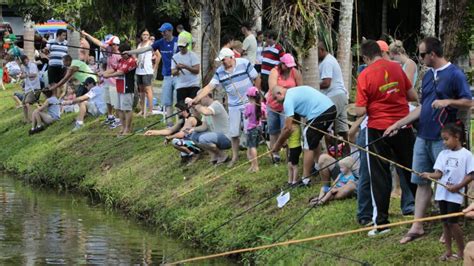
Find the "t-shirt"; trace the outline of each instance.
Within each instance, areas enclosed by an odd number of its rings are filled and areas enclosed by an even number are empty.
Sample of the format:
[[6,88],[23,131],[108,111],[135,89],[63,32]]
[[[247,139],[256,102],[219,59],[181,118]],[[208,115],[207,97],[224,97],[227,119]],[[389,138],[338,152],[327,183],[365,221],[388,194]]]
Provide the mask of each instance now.
[[[139,75],[150,75],[154,73],[153,65],[152,61],[153,53],[152,51],[147,51],[147,52],[139,54],[137,57],[137,63],[138,65],[136,70],[136,74]],[[140,45],[136,48],[140,48],[150,46],[148,45],[144,46]]]
[[257,107],[255,104],[249,103],[246,104],[244,112],[244,117],[247,119],[246,130],[250,130],[257,127],[261,125],[261,121],[265,116],[266,114],[265,105],[262,101],[260,111],[260,116],[258,120],[257,119]]
[[348,183],[350,181],[356,182],[356,179],[353,174],[352,174],[348,176],[343,175],[345,174],[340,173],[338,177],[339,179],[337,183],[336,182],[336,187],[338,188],[342,187]]
[[7,68],[9,75],[15,76],[20,74],[21,73],[21,69],[17,62],[15,61],[9,61],[11,62],[6,63],[5,67]]
[[[106,70],[113,70],[117,69],[119,61],[120,61],[121,57],[121,55],[117,54],[109,54],[107,58],[107,66]],[[105,80],[108,85],[115,86],[116,84],[116,77],[111,77]]]
[[359,76],[357,80],[357,87],[356,106],[361,107],[366,107],[368,119],[368,127],[380,130],[384,130],[394,123],[407,115],[409,111],[408,107],[407,94],[408,90],[411,89],[411,83],[398,63],[391,62],[384,59],[380,59],[367,67]]
[[271,46],[267,46],[263,48],[262,57],[262,61],[261,74],[264,75],[269,75],[272,69],[280,63],[280,58],[284,55],[284,51],[281,45],[279,44],[275,44]]
[[[26,75],[25,80],[24,90],[25,92],[26,93],[33,90],[37,90],[41,89],[41,87],[39,77],[38,69],[36,64],[32,62],[29,62],[25,67],[25,64],[22,68],[25,75]],[[36,77],[32,78],[28,77],[33,74],[36,74]]]
[[184,38],[188,40],[188,45],[187,47],[188,51],[192,51],[192,34],[189,32],[185,30],[184,30],[180,33],[179,33],[178,37],[180,37]]
[[[282,75],[281,76],[277,65],[276,69],[279,73],[277,79],[277,85],[282,87],[286,89],[290,89],[297,86],[295,73],[298,71],[294,68],[290,69],[290,74],[286,80]],[[283,105],[275,100],[274,101],[272,93],[267,93],[266,95],[267,105],[274,111],[280,112],[283,111]]]
[[[461,183],[466,175],[474,171],[474,159],[472,154],[468,149],[462,148],[456,151],[447,149],[440,152],[437,158],[433,169],[441,171],[443,175],[439,182],[446,185],[455,185]],[[452,193],[442,186],[438,185],[436,190],[435,199],[437,201],[445,200],[445,201],[462,204],[463,200],[463,195],[456,193]],[[465,192],[463,187],[460,191],[461,193]]]
[[93,74],[89,74],[89,73],[93,73],[89,66],[89,65],[82,61],[75,59],[73,61],[72,59],[71,67],[75,67],[78,68],[79,71],[77,71],[73,74],[73,78],[77,80],[82,83],[89,77],[93,78],[97,83],[97,76]]
[[251,63],[247,59],[241,58],[235,58],[236,62],[234,68],[230,72],[226,71],[223,65],[218,68],[210,82],[211,85],[215,86],[219,86],[223,87],[226,92],[228,96],[228,102],[229,106],[233,107],[242,105],[247,103],[248,101],[246,94],[247,89],[253,85],[253,81],[257,78],[258,74]]
[[212,110],[214,114],[208,116],[204,116],[204,118],[211,132],[221,133],[227,136],[228,136],[229,122],[229,117],[227,112],[222,104],[218,101],[213,101],[213,102],[208,108]]
[[68,54],[68,51],[67,40],[62,41],[64,42],[59,42],[55,39],[52,39],[48,41],[46,48],[50,51],[49,60],[49,66],[63,66],[63,62],[62,60],[64,56]]
[[441,109],[433,109],[432,106],[433,101],[437,99],[472,99],[471,92],[466,77],[460,69],[452,64],[448,64],[436,71],[432,69],[425,74],[422,81],[421,104],[421,110],[418,127],[418,137],[427,140],[441,140],[441,123],[445,124],[456,120],[457,110],[456,108],[449,107],[445,108],[445,112],[442,112]]
[[293,130],[288,139],[288,148],[294,148],[301,147],[301,128],[299,124],[293,124],[292,127]]
[[60,117],[60,102],[56,96],[53,96],[47,99],[48,103],[47,112],[54,120],[58,120]]
[[246,51],[246,55],[244,56],[252,65],[255,64],[257,53],[257,42],[256,37],[252,34],[250,34],[244,39],[242,49]]
[[124,93],[134,93],[135,85],[135,70],[137,66],[137,62],[135,58],[131,57],[127,58],[129,59],[123,59],[125,58],[120,59],[118,66],[117,71],[121,71],[125,74],[124,75],[117,77],[117,90],[119,90],[120,85],[123,84],[125,86],[124,91]]
[[107,109],[106,102],[105,104],[104,97],[104,88],[100,86],[95,86],[88,91],[85,95],[87,95],[89,99],[88,98],[88,102],[95,105],[98,110],[102,113],[106,113]]
[[[179,75],[175,79],[175,88],[177,89],[189,87],[199,87],[200,83],[199,75],[191,73],[189,70],[183,69],[179,71]],[[180,52],[174,55],[173,56],[174,62],[172,59],[171,65],[171,69],[176,69],[176,63],[185,65],[190,66],[195,66],[201,64],[196,54],[191,51],[187,51],[187,53],[183,54]]]
[[159,50],[161,54],[163,63],[162,71],[162,75],[165,76],[171,76],[171,66],[172,56],[176,53],[178,52],[177,41],[178,37],[173,37],[171,41],[167,41],[166,39],[162,38],[154,42],[152,45],[153,50]]
[[326,89],[321,89],[321,92],[329,97],[332,97],[341,94],[348,94],[344,84],[341,68],[335,57],[328,53],[319,65],[320,79],[322,80],[326,78],[330,78],[331,82],[330,87]]
[[332,101],[326,96],[317,90],[311,87],[307,86],[299,86],[291,89],[287,90],[283,105],[286,117],[291,117],[297,114],[301,117],[311,120],[317,117],[334,105]]

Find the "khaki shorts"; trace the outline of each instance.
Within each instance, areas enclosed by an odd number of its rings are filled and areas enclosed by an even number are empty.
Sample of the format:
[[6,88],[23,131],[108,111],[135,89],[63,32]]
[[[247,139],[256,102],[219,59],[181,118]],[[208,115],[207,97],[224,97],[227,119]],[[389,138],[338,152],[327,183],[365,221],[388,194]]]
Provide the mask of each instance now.
[[339,133],[347,132],[349,131],[349,127],[347,123],[348,119],[347,118],[347,110],[348,100],[346,95],[344,94],[340,94],[330,97],[330,98],[336,107],[337,111],[337,116],[335,121],[334,122],[334,131],[336,134]]
[[31,104],[36,103],[39,99],[41,92],[39,91],[30,91],[25,94],[22,103],[25,104]]
[[106,104],[110,104],[115,108],[117,109],[118,101],[118,94],[115,86],[111,85],[109,85],[105,87],[104,92],[104,100]]
[[122,111],[132,111],[133,107],[134,95],[133,93],[118,93],[118,103],[116,107],[115,108]]

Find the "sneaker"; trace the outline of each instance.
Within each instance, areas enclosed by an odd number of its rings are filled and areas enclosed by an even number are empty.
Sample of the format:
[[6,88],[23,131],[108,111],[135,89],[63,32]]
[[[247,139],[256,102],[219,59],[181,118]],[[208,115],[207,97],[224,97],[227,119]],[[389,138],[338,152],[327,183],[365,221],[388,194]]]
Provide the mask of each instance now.
[[42,125],[39,126],[35,128],[35,133],[37,133],[42,131],[46,128]]
[[311,182],[311,179],[309,178],[303,178],[301,181],[304,186],[309,186]]
[[357,222],[361,225],[366,227],[371,226],[374,224],[372,220],[373,219],[361,219]]
[[103,125],[110,125],[114,123],[115,119],[116,118],[111,118],[107,117],[103,123]]
[[281,159],[280,156],[277,156],[273,155],[273,164],[277,165],[281,163]]
[[110,129],[114,129],[121,126],[122,125],[120,121],[114,121],[109,127]]
[[71,131],[73,132],[77,132],[79,130],[84,127],[84,124],[80,124],[76,123],[74,127]]
[[174,126],[173,122],[168,122],[166,126],[168,127],[166,128],[172,128]]
[[188,161],[187,166],[189,166],[193,164],[198,160],[200,159],[201,155],[199,154],[195,154],[189,159],[189,163]]
[[374,237],[380,235],[388,233],[391,231],[389,228],[386,228],[382,229],[374,229],[368,232],[368,236],[370,237]]
[[180,164],[183,165],[187,164],[190,160],[192,157],[193,156],[181,156],[181,159]]

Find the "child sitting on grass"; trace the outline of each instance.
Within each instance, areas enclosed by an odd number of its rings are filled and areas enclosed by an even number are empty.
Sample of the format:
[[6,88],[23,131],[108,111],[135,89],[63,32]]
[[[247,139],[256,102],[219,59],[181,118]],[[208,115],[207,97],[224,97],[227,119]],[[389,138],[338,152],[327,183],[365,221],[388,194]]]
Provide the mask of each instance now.
[[32,127],[29,132],[30,135],[37,133],[45,129],[45,126],[53,123],[54,121],[59,120],[60,116],[60,102],[57,97],[53,95],[53,91],[49,90],[45,90],[43,93],[47,99],[46,99],[44,103],[32,113]]
[[[446,125],[441,131],[441,135],[446,149],[439,154],[433,168],[435,173],[422,173],[421,177],[425,178],[436,179],[447,187],[438,184],[436,189],[435,200],[438,202],[441,214],[447,214],[460,212],[463,201],[463,195],[459,194],[465,191],[464,187],[470,183],[474,170],[474,161],[472,153],[463,147],[464,139],[464,131],[462,123],[459,122],[455,124],[451,123]],[[445,244],[446,252],[438,259],[442,261],[454,261],[462,259],[463,255],[464,245],[463,233],[461,228],[458,223],[458,217],[443,219],[443,232],[445,239]],[[458,252],[453,255],[452,248],[452,239],[454,239],[458,248]]]
[[290,136],[288,139],[288,156],[287,154],[288,162],[288,185],[294,185],[298,183],[298,165],[300,156],[302,152],[301,141],[301,135],[300,118],[295,114],[292,126],[292,131]]
[[347,198],[353,195],[356,190],[357,186],[356,180],[352,172],[355,161],[351,156],[347,156],[338,162],[340,173],[334,182],[336,184],[326,192],[323,186],[321,189],[320,194],[318,198],[315,198],[310,201],[310,205],[314,205],[316,204],[321,205],[326,203],[331,200],[336,199],[336,200],[343,199]]
[[254,173],[259,171],[259,168],[257,159],[257,151],[259,132],[261,125],[261,121],[265,114],[265,109],[261,101],[260,93],[256,87],[250,87],[247,91],[247,96],[249,100],[245,108],[244,115],[245,119],[247,119],[246,127],[247,147],[247,157],[251,163],[251,167],[247,171]]
[[[62,99],[64,101],[71,101],[73,102],[76,98],[75,90],[72,84],[68,84],[66,92]],[[62,112],[67,113],[75,113],[79,112],[79,108],[78,104],[71,104],[73,105],[61,106],[62,110]]]

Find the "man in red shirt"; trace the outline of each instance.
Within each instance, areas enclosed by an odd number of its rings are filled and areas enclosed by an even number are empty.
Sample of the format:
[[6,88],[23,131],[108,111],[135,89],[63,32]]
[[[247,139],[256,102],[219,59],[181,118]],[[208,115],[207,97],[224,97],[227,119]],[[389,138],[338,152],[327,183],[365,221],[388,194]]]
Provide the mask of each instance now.
[[[359,76],[357,82],[356,111],[358,116],[368,115],[368,144],[384,136],[384,130],[409,113],[408,101],[417,101],[417,95],[408,79],[399,64],[383,59],[381,50],[378,44],[372,40],[368,40],[361,45],[361,52],[363,59],[368,66]],[[388,161],[368,154],[368,158],[371,190],[374,208],[374,223],[378,225],[389,224],[388,212],[392,187],[392,180]],[[414,139],[412,128],[407,127],[400,130],[398,135],[381,139],[369,146],[369,150],[373,152],[407,167],[411,168]],[[373,236],[390,231],[389,229],[375,230],[369,231],[369,236]],[[409,171],[403,171],[403,177],[410,185],[410,175]],[[416,186],[413,186],[412,193],[416,192]]]
[[[118,63],[117,67],[113,69],[113,72],[108,71],[103,74],[103,78],[117,77],[116,86],[118,98],[116,109],[123,126],[121,132],[120,130],[119,135],[124,135],[132,133],[132,114],[134,97],[135,79],[135,71],[137,67],[137,63],[136,59],[128,54],[124,53]],[[130,45],[126,43],[119,46],[120,52],[129,51],[130,49]]]

